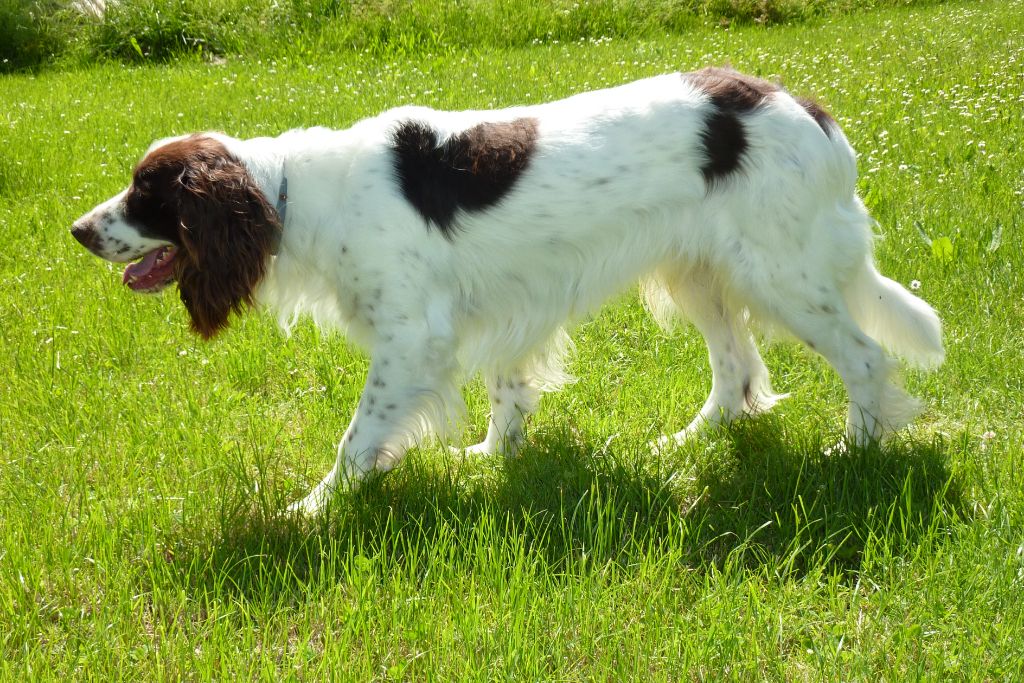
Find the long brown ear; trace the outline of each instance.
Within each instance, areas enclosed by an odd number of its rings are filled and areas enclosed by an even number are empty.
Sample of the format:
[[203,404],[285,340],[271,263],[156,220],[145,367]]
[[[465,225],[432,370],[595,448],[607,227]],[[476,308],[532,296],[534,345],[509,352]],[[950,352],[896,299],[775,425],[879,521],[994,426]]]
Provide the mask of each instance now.
[[208,139],[210,146],[187,160],[180,181],[179,212],[182,242],[185,253],[180,255],[177,276],[181,299],[190,315],[192,330],[207,340],[226,326],[231,312],[241,313],[253,304],[255,289],[264,275],[268,259],[277,241],[281,228],[277,214],[241,163],[229,155],[220,143]]

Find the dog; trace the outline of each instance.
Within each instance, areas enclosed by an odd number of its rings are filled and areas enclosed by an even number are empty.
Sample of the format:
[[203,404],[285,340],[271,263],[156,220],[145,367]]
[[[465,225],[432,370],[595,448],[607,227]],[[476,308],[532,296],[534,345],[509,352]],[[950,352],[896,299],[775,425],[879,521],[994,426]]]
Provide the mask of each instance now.
[[363,392],[328,475],[292,509],[315,514],[344,482],[392,469],[417,440],[443,429],[464,411],[459,380],[482,371],[491,406],[486,438],[467,453],[514,453],[524,439],[524,421],[543,393],[567,382],[563,361],[570,344],[565,328],[639,280],[647,307],[663,325],[678,315],[692,322],[706,340],[713,375],[710,396],[688,427],[659,441],[661,447],[683,442],[699,429],[768,410],[778,401],[750,328],[753,321],[786,331],[826,359],[841,376],[849,395],[847,437],[856,444],[875,443],[913,418],[919,407],[894,378],[895,355],[927,367],[943,361],[940,321],[932,307],[877,271],[872,257],[873,221],[856,193],[856,156],[833,116],[812,100],[794,97],[779,85],[720,67],[664,75],[548,103],[489,111],[447,112],[412,106],[396,108],[340,131],[314,127],[246,141],[208,132],[154,142],[135,168],[130,186],[75,221],[71,233],[91,252],[110,261],[127,263],[123,283],[137,292],[157,292],[176,281],[193,330],[205,339],[218,334],[233,315],[258,304],[272,310],[286,330],[304,313],[369,350],[371,363]]

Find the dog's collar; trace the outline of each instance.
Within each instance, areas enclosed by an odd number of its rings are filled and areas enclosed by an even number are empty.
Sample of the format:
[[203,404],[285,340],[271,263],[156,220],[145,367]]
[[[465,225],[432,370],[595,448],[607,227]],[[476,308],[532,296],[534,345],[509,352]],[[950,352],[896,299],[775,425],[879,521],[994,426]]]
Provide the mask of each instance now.
[[288,201],[287,191],[288,185],[288,180],[282,164],[282,169],[281,182],[279,188],[276,205],[276,210],[279,219],[280,229],[276,236],[272,249],[272,253],[276,255],[279,252],[285,223]]

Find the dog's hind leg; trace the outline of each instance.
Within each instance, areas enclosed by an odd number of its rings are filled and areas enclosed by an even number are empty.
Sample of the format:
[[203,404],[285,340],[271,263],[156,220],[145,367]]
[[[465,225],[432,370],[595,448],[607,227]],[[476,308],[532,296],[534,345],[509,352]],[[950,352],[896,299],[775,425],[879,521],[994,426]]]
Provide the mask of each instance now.
[[535,409],[540,394],[525,373],[517,371],[505,373],[487,373],[485,379],[491,408],[487,434],[483,441],[465,449],[466,455],[491,454],[499,452],[508,456],[515,455],[524,438],[524,425],[526,416]]
[[711,391],[701,410],[687,428],[671,436],[661,437],[658,447],[673,443],[679,444],[701,429],[726,423],[739,417],[765,412],[785,396],[775,394],[771,389],[768,370],[761,357],[747,323],[745,310],[733,304],[706,266],[662,269],[657,279],[674,304],[695,326],[704,338],[708,348],[712,377]]
[[887,433],[904,425],[919,412],[919,403],[911,397],[893,380],[894,362],[888,358],[880,345],[860,328],[850,314],[837,285],[820,284],[813,288],[782,286],[771,292],[760,291],[769,295],[763,302],[773,301],[770,314],[810,348],[823,356],[839,374],[845,384],[850,401],[846,428],[848,438],[856,444],[863,445],[881,440]]

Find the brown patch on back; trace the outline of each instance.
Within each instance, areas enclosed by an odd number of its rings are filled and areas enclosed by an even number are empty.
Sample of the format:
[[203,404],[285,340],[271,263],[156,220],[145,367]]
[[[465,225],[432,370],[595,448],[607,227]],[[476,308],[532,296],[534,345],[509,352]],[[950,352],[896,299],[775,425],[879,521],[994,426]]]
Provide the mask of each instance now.
[[538,121],[533,118],[521,118],[506,122],[482,123],[454,135],[440,143],[436,131],[424,122],[412,121],[403,122],[393,133],[394,164],[404,197],[429,223],[437,227],[446,238],[454,239],[456,213],[483,210],[498,203],[512,188],[515,182],[528,167],[538,136]]
[[759,106],[767,97],[779,91],[780,87],[767,81],[744,75],[730,69],[708,67],[701,70],[682,76],[707,95],[713,107],[707,114],[701,138],[705,159],[701,172],[709,188],[725,180],[740,168],[743,157],[749,145],[741,116]]
[[[708,67],[692,73],[684,74],[684,78],[707,95],[714,108],[706,115],[704,130],[700,133],[706,162],[700,168],[708,188],[724,180],[741,168],[743,156],[749,147],[742,116],[761,106],[769,97],[784,91],[780,85],[726,68]],[[828,136],[836,123],[826,110],[811,100],[804,98],[794,98]]]
[[827,110],[816,102],[808,98],[799,97],[795,99],[814,120],[825,134],[830,137],[832,127],[838,127],[837,123]]
[[743,74],[732,69],[716,67],[708,67],[683,76],[706,94],[719,109],[727,109],[736,113],[747,112],[757,107],[769,96],[781,90],[780,86],[765,80]]

